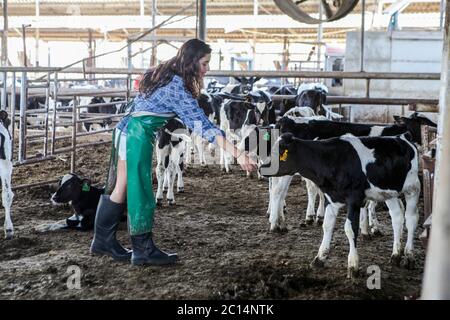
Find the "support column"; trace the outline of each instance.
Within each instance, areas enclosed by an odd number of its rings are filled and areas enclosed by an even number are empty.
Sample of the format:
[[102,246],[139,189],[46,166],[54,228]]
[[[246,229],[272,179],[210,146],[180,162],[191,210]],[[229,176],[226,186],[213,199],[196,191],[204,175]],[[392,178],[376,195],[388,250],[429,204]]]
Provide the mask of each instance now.
[[[35,55],[36,53],[35,60],[35,67],[39,67],[39,42],[40,36],[39,27],[36,27],[35,30]],[[41,0],[36,0],[35,3],[35,13],[37,18],[38,18],[40,14],[39,5],[39,1]]]
[[450,7],[447,5],[444,28],[443,53],[441,72],[441,83],[439,103],[439,116],[437,149],[437,157],[435,175],[433,210],[431,235],[429,241],[425,265],[422,295],[422,299],[441,299],[449,300],[450,298],[450,227],[450,211],[448,205],[448,197],[450,193],[450,84],[449,80],[450,76]]
[[[153,41],[152,42],[152,46],[150,63],[150,67],[152,66],[156,66],[157,62],[157,51],[156,44],[157,46],[156,35],[156,29],[154,29],[152,32]],[[152,0],[152,28],[155,28],[156,25],[156,21],[157,5],[156,0]]]
[[8,4],[7,0],[3,0],[3,22],[4,20],[3,27],[2,38],[1,59],[1,66],[7,66],[8,64],[8,48],[7,44],[8,40]]
[[199,28],[198,33],[198,38],[201,40],[206,41],[206,17],[207,13],[206,6],[206,0],[199,0],[200,4],[198,10],[199,23],[198,28]]

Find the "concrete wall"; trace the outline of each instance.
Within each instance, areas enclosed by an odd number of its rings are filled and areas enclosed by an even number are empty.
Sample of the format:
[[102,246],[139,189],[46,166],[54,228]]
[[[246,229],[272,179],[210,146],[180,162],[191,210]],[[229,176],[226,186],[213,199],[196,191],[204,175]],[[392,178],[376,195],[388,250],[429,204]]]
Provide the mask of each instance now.
[[[369,31],[365,33],[364,52],[364,71],[369,72],[440,72],[440,68],[442,56],[442,32],[412,31],[394,31],[391,36],[386,32]],[[439,81],[401,80],[371,80],[370,85],[370,96],[388,98],[439,98]],[[364,122],[391,122],[393,114],[409,114],[407,106],[403,108],[399,106],[364,106],[360,107],[352,107],[350,112],[346,112],[351,121]],[[360,71],[360,42],[361,32],[348,32],[346,42],[345,71]],[[345,79],[344,84],[345,95],[363,97],[366,93],[366,80],[359,80]],[[430,114],[431,119],[437,115]]]

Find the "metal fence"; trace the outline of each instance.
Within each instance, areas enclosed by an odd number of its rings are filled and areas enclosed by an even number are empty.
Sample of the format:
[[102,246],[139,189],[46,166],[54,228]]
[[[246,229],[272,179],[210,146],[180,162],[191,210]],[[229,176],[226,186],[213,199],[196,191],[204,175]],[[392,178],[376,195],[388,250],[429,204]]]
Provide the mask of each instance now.
[[[86,109],[103,106],[113,107],[117,104],[127,103],[136,93],[132,88],[132,75],[142,74],[145,69],[87,68],[71,68],[67,69],[51,68],[0,67],[1,81],[1,109],[9,111],[13,129],[18,122],[18,137],[16,137],[15,130],[11,130],[14,166],[20,166],[55,159],[58,154],[71,153],[71,172],[76,170],[76,149],[102,144],[110,143],[110,141],[95,141],[84,143],[79,143],[79,138],[94,135],[98,135],[114,130],[110,128],[91,132],[80,132],[80,126],[86,122],[92,122],[108,119],[118,119],[124,114],[103,114],[86,112],[80,113],[81,108]],[[441,74],[433,73],[385,73],[363,72],[325,72],[291,71],[210,71],[207,76],[247,77],[256,76],[267,78],[290,78],[309,79],[341,78],[362,79],[366,80],[366,97],[362,98],[350,97],[327,97],[327,103],[337,105],[346,104],[421,105],[438,105],[438,99],[420,99],[370,98],[370,80],[378,79],[439,80]],[[93,81],[110,79],[125,80],[126,87],[119,89],[78,90],[61,88],[62,83],[68,81]],[[123,96],[123,100],[112,102],[80,105],[80,98],[84,96]],[[45,102],[43,106],[37,109],[27,110],[27,102],[29,97],[45,97]],[[26,153],[29,146],[42,144],[42,154],[30,156]],[[68,97],[73,100],[72,106],[57,107],[57,100]],[[13,187],[17,189],[48,184],[56,180],[52,180],[22,185]],[[72,127],[69,135],[56,136],[57,127]],[[70,145],[65,147],[57,148],[56,141],[68,140]],[[63,74],[69,74],[81,75],[81,77],[59,78]],[[291,99],[296,97],[276,95],[272,99]],[[14,145],[18,139],[18,148],[15,158]],[[51,97],[54,105],[49,105]],[[97,75],[114,75],[100,77]],[[90,79],[85,75],[93,75]],[[15,110],[18,103],[19,109]],[[20,79],[16,76],[20,73]]]

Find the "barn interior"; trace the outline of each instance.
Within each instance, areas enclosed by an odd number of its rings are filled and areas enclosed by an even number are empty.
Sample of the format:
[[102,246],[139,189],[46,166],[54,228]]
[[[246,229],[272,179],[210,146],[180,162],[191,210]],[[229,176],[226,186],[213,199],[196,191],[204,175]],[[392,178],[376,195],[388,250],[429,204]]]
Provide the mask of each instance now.
[[[0,223],[5,219],[5,238],[0,239],[0,296],[4,299],[160,299],[164,300],[353,299],[369,300],[450,299],[449,214],[445,198],[450,193],[449,30],[449,3],[445,0],[65,0],[3,0],[0,75],[1,109],[10,123],[2,134],[2,146],[10,138],[12,177],[2,179],[2,193],[9,188],[15,197],[3,196]],[[413,118],[418,114],[434,125],[419,124],[418,173],[421,191],[417,208],[419,216],[414,236],[414,265],[392,260],[394,233],[388,206],[380,202],[377,207],[380,232],[358,237],[359,266],[358,277],[348,278],[348,241],[345,229],[347,210],[340,209],[325,269],[311,266],[324,234],[321,223],[308,224],[304,214],[310,204],[304,180],[294,175],[282,210],[287,227],[276,230],[270,227],[268,212],[270,188],[267,179],[260,179],[255,173],[249,177],[234,161],[230,172],[222,171],[219,152],[203,141],[201,153],[193,152],[183,171],[184,191],[176,194],[176,203],[164,202],[156,209],[154,235],[158,245],[179,252],[182,261],[171,268],[137,267],[102,257],[91,256],[89,250],[94,231],[68,227],[68,218],[74,214],[71,204],[55,206],[51,200],[65,175],[72,172],[89,180],[92,186],[103,188],[110,176],[112,133],[139,92],[139,83],[147,70],[173,57],[184,43],[195,37],[211,45],[212,52],[203,90],[210,95],[218,95],[231,87],[241,87],[242,79],[257,78],[250,89],[270,92],[271,103],[278,108],[296,102],[303,84],[320,84],[325,86],[327,116],[338,122],[363,124],[381,128],[395,124],[396,117]],[[119,226],[118,239],[127,246],[131,245],[125,221]],[[248,99],[247,92],[236,92],[235,99]],[[406,223],[402,241],[402,250],[407,237]],[[157,176],[153,173],[154,191],[157,187]],[[275,110],[278,119],[284,115]]]

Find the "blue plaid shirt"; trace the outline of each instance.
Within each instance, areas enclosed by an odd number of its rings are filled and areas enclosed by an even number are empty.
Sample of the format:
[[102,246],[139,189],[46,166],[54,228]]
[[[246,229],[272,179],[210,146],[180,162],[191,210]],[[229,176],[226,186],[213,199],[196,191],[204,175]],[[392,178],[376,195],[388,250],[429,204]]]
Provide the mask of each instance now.
[[[174,113],[182,120],[184,124],[196,134],[199,134],[213,144],[216,135],[220,135],[225,136],[224,132],[215,126],[206,116],[204,112],[199,106],[198,102],[185,87],[183,79],[180,76],[174,75],[173,79],[166,85],[157,89],[148,97],[139,94],[134,100],[135,107],[134,112],[145,111],[155,113]],[[117,127],[125,133],[127,132],[127,126],[130,116],[126,116],[118,123]]]

